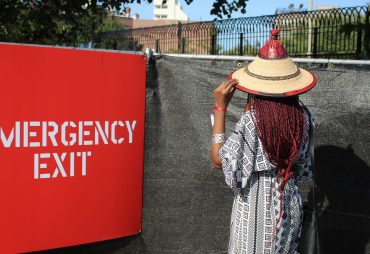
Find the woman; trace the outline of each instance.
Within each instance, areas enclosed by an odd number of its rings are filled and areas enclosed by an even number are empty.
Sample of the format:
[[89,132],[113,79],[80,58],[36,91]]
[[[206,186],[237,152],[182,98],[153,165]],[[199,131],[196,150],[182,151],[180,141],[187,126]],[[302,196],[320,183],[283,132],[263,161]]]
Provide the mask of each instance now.
[[[227,185],[233,189],[235,194],[230,225],[229,253],[263,254],[282,253],[295,253],[299,242],[303,214],[301,198],[296,184],[311,176],[311,163],[309,151],[310,130],[313,126],[313,120],[310,112],[298,101],[298,95],[311,89],[316,83],[316,77],[311,73],[296,66],[290,59],[281,43],[277,38],[279,30],[272,30],[270,38],[252,63],[232,74],[229,81],[223,83],[214,90],[214,125],[212,133],[212,160],[216,168],[222,167]],[[240,119],[233,134],[225,141],[225,114],[230,100],[236,88],[249,92],[246,111]]]

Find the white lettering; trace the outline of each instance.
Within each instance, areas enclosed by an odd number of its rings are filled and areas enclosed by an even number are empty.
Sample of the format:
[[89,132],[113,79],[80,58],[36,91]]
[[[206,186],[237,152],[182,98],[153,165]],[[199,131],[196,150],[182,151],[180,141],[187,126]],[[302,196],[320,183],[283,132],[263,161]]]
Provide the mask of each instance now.
[[[81,161],[81,176],[86,176],[87,172],[87,158],[93,156],[91,151],[86,152],[76,152],[78,153],[73,152],[69,153],[69,154],[65,152],[59,155],[58,153],[48,153],[34,154],[34,179],[45,179],[56,178],[60,176],[64,178],[67,177],[75,177],[75,170],[76,156],[81,158],[80,163]],[[41,159],[50,159],[51,157],[54,159],[56,166],[52,175],[52,177],[50,173],[44,173],[40,174],[40,169],[47,169],[49,164],[40,162]],[[69,176],[67,173],[68,168],[68,164],[64,166],[67,156],[69,156]]]
[[23,125],[23,145],[24,147],[28,147],[28,122],[24,122]]
[[74,122],[70,121],[71,122],[64,122],[61,129],[61,140],[63,144],[63,145],[68,146],[68,145],[71,146],[75,144],[76,143],[76,139],[77,137],[76,133],[71,132],[69,135],[70,140],[71,141],[67,142],[66,137],[66,130],[67,126],[70,126],[72,128],[76,128],[76,124]]
[[39,154],[34,154],[34,179],[38,179],[39,177]]
[[[69,143],[70,146],[73,146],[76,142],[77,137],[76,133],[70,133],[70,135],[69,135],[71,139],[71,141]],[[75,128],[77,127],[75,123],[72,121],[70,121],[69,125],[71,126],[69,127]]]
[[55,122],[51,121],[49,121],[48,124],[48,126],[52,126],[53,127],[53,131],[48,131],[48,135],[53,145],[54,146],[58,146],[58,144],[55,137],[58,132],[58,126]]
[[127,128],[129,132],[129,143],[132,143],[133,141],[133,132],[136,126],[136,120],[134,120],[131,125],[129,121],[125,121]]
[[109,135],[109,122],[107,121],[105,121],[105,132],[103,132],[101,125],[99,121],[95,121],[96,128],[95,129],[95,143],[96,145],[99,144],[99,133],[101,138],[102,139],[104,144],[108,144],[108,140],[107,139]]
[[[93,126],[93,121],[84,121],[84,126]],[[93,141],[91,140],[86,140],[82,143],[85,145],[93,145]],[[85,130],[84,132],[83,130],[83,135],[84,137],[89,136],[90,136],[91,132],[92,131]]]
[[[40,122],[31,121],[29,125],[31,127],[38,127],[40,126]],[[30,147],[40,147],[40,142],[30,142]],[[33,131],[30,131],[29,133],[29,137],[35,137],[37,136],[37,132]]]
[[47,123],[48,122],[44,121],[42,123],[42,146],[45,147],[47,146]]
[[71,152],[70,155],[70,176],[74,176],[74,167],[75,159],[74,161],[75,156],[74,152]]
[[112,125],[111,126],[111,139],[114,144],[121,144],[124,140],[124,138],[121,138],[117,140],[115,134],[116,133],[115,130],[117,125],[122,126],[120,127],[124,127],[124,125],[122,121],[114,121]]
[[60,159],[57,153],[53,153],[53,156],[56,162],[57,166],[57,167],[54,172],[52,177],[55,178],[58,176],[59,172],[62,174],[62,177],[67,177],[67,175],[64,169],[64,167],[62,163],[64,161],[67,154],[68,153],[62,153]]
[[77,152],[77,156],[80,157],[82,157],[82,175],[84,176],[86,175],[87,167],[87,156],[91,157],[90,156],[92,155],[91,151],[87,152]]
[[12,129],[7,130],[0,127],[0,145],[6,148],[12,147],[48,147],[52,146],[56,147],[61,145],[65,147],[77,145],[82,146],[117,144],[121,144],[125,142],[132,144],[134,141],[134,132],[137,124],[136,120],[118,121],[106,121],[102,122],[96,121],[65,121],[59,124],[54,121],[32,121],[16,122]]
[[78,124],[78,145],[82,145],[83,143],[83,122],[80,121]]
[[16,147],[20,147],[20,139],[21,141],[20,134],[20,122],[16,122],[15,124],[16,134],[15,140],[16,142]]
[[66,140],[66,127],[68,126],[68,122],[64,122],[62,125],[61,130],[61,140],[64,146],[68,146],[68,142]]
[[4,146],[4,147],[9,148],[11,145],[14,138],[14,128],[12,128],[12,129],[8,137],[8,139],[5,135],[3,131],[4,130],[0,128],[0,137]]
[[40,169],[45,169],[47,168],[47,164],[45,163],[39,163],[39,159],[45,159],[50,158],[50,154],[48,153],[44,153],[40,154],[35,154],[34,157],[34,179],[37,179],[42,178],[40,179],[50,178],[50,174],[49,173],[45,173],[41,174],[39,173]]

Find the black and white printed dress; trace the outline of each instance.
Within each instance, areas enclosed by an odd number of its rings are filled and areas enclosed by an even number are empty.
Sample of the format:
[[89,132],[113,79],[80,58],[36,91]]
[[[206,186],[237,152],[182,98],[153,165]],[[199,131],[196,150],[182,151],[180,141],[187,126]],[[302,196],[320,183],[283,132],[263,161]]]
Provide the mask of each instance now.
[[[258,137],[251,116],[251,112],[246,112],[236,125],[236,129],[221,148],[219,154],[222,160],[222,166],[227,185],[232,188],[235,194],[232,210],[228,254],[265,254],[296,253],[301,233],[303,211],[301,198],[297,187],[297,183],[311,177],[312,173],[311,161],[309,151],[309,114],[305,113],[305,124],[301,149],[294,164],[294,177],[287,181],[284,189],[283,214],[277,226],[280,204],[279,192],[281,181],[277,174],[276,167],[269,162]],[[310,116],[312,124],[314,119]]]

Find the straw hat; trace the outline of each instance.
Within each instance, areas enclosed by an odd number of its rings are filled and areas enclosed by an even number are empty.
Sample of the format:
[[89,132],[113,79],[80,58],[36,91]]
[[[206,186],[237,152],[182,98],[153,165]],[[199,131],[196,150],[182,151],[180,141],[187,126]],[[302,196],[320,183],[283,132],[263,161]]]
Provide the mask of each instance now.
[[315,75],[309,71],[298,67],[290,58],[278,37],[280,31],[276,29],[270,30],[271,37],[261,49],[255,60],[246,66],[236,71],[229,76],[229,79],[238,79],[239,83],[236,88],[252,94],[274,97],[284,97],[296,95],[306,92],[312,88],[317,83],[317,79]]

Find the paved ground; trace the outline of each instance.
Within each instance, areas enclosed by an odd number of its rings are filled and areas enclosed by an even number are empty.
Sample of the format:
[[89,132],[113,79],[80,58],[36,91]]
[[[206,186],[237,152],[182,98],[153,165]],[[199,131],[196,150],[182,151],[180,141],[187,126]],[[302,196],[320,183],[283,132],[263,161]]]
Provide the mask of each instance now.
[[[229,220],[233,195],[224,183],[222,174],[212,168],[209,156],[210,152],[210,134],[209,113],[212,106],[212,89],[226,78],[229,73],[237,68],[238,63],[229,61],[216,61],[184,60],[166,57],[157,61],[158,74],[152,70],[148,72],[147,111],[143,217],[143,232],[140,236],[120,239],[70,248],[43,252],[48,253],[151,253],[155,254],[176,253],[226,253],[228,240]],[[309,67],[318,75],[319,83],[311,92],[301,97],[302,101],[316,113],[316,172],[317,182],[320,192],[318,200],[320,207],[320,239],[323,253],[339,253],[363,254],[370,253],[370,167],[370,70],[360,66],[348,67],[330,67],[314,65]],[[243,109],[247,94],[237,91],[229,109],[227,120],[227,131],[231,132]],[[300,187],[305,203],[312,195],[308,184]]]

